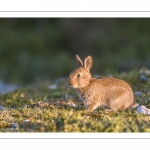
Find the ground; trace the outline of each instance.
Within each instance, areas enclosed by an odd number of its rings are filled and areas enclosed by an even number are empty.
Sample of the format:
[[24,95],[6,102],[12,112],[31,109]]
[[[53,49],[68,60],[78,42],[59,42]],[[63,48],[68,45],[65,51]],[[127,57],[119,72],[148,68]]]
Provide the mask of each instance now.
[[[90,113],[86,111],[81,100],[80,100],[75,92],[72,88],[68,87],[67,83],[66,78],[61,78],[54,81],[40,81],[29,86],[21,87],[15,91],[3,94],[0,95],[0,131],[3,132],[150,132],[150,116],[141,114],[137,112],[137,109],[122,111],[113,112],[105,111],[102,107]],[[150,75],[148,69],[144,69],[140,70],[136,70],[128,72],[120,73],[108,73],[103,76],[112,76],[120,78],[128,82],[131,86],[135,95],[134,100],[141,105],[144,105],[148,108],[150,108]]]

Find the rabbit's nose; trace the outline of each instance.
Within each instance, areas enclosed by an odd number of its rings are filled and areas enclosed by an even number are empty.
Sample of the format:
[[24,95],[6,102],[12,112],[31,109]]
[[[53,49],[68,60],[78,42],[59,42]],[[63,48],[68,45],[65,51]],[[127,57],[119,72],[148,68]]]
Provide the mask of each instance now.
[[71,87],[71,84],[68,80],[68,83]]
[[71,86],[72,85],[70,80],[68,80],[68,84]]

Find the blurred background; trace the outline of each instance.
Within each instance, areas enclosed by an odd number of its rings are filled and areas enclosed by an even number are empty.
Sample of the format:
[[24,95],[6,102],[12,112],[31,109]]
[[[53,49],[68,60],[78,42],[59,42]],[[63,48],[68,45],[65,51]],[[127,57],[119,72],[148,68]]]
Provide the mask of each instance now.
[[145,67],[150,68],[150,18],[0,18],[0,80],[13,83],[31,83],[38,80],[52,80],[61,77],[68,77],[69,73],[76,67],[75,55],[78,54],[82,59],[88,55],[92,55],[94,62],[91,70],[92,74],[101,74],[108,71],[118,71],[116,72],[129,71],[137,68]]

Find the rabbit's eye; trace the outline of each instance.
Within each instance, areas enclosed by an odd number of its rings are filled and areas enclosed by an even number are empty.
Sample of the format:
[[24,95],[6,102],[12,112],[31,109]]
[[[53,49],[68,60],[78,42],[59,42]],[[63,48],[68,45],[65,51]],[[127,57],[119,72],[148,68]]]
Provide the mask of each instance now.
[[82,74],[77,74],[77,77],[80,77],[81,75]]

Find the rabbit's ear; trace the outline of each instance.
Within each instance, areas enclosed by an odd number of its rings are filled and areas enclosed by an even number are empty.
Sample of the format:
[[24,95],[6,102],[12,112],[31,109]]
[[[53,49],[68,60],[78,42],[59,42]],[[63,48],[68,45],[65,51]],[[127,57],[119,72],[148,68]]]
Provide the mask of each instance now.
[[83,62],[82,61],[78,55],[76,55],[77,64],[80,66],[83,66]]
[[85,58],[84,63],[84,67],[88,72],[92,66],[93,61],[91,56],[89,56]]

